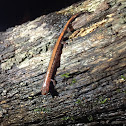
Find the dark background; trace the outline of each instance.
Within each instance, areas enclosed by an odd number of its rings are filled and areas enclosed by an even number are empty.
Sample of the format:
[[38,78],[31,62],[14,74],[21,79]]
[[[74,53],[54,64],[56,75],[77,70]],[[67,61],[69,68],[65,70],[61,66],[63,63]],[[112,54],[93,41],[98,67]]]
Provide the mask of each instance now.
[[77,2],[81,0],[1,0],[0,3],[0,31],[4,31],[8,28],[17,25],[21,24],[30,20],[34,20],[36,18],[44,14],[47,14],[51,12],[57,11],[68,6],[72,5],[72,4]]

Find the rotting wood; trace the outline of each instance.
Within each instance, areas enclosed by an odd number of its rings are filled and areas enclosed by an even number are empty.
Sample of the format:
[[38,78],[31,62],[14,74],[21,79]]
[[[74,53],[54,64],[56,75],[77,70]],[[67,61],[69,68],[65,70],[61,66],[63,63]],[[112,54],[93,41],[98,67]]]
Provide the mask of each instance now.
[[[42,82],[44,81],[45,74],[51,54],[50,45],[55,43],[61,29],[67,21],[69,17],[54,13],[40,17],[33,21],[9,29],[5,32],[0,34],[0,107],[0,121],[2,126],[19,125],[78,125],[76,124],[85,125],[83,124],[92,125],[121,125],[126,124],[126,41],[125,8],[125,0],[108,0],[107,3],[110,7],[91,20],[90,23],[80,29],[77,29],[79,34],[75,34],[76,30],[72,35],[72,43],[69,39],[65,42],[69,44],[64,48],[61,57],[61,65],[57,72],[56,77],[57,84],[55,88],[59,93],[59,97],[52,98],[50,94],[46,96],[42,96],[40,92]],[[89,1],[83,1],[81,4],[89,6]],[[105,19],[106,22],[101,25],[98,24]],[[92,31],[85,35],[84,35],[86,31]],[[100,3],[99,0],[96,0],[95,3]],[[93,28],[95,23],[95,30],[90,30]]]

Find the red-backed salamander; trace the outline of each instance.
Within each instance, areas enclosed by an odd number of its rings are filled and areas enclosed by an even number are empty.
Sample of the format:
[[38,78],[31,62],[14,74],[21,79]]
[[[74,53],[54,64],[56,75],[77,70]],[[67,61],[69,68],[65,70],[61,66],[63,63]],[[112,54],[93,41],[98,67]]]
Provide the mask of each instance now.
[[55,71],[56,73],[56,70],[59,66],[60,62],[60,58],[61,52],[62,43],[61,43],[63,39],[63,37],[66,31],[70,24],[77,16],[81,14],[82,13],[78,13],[74,15],[68,20],[68,21],[64,27],[64,28],[59,37],[57,41],[53,50],[51,58],[49,64],[45,79],[41,89],[42,95],[46,95],[49,91],[50,83],[53,79],[52,76],[53,78]]

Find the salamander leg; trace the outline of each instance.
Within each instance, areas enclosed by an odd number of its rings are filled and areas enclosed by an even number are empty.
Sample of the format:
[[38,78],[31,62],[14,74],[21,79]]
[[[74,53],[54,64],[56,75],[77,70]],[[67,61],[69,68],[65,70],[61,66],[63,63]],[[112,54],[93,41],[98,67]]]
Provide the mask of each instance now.
[[74,29],[71,22],[68,27],[69,29],[69,31],[73,32],[74,30]]
[[61,44],[62,44],[65,49],[67,44],[68,46],[68,43],[64,41],[62,41]]
[[60,95],[59,94],[56,90],[55,88],[56,82],[56,81],[52,79],[51,80],[49,91],[53,98],[56,96]]
[[54,86],[56,86],[56,80],[51,79],[51,81],[52,81]]

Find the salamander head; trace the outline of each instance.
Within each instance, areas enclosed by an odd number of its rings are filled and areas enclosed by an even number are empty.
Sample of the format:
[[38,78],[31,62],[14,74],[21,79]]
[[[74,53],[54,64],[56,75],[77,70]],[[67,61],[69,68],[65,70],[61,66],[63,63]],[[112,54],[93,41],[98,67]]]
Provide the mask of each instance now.
[[49,91],[49,83],[48,85],[45,81],[42,86],[42,87],[41,91],[42,95],[46,95]]

